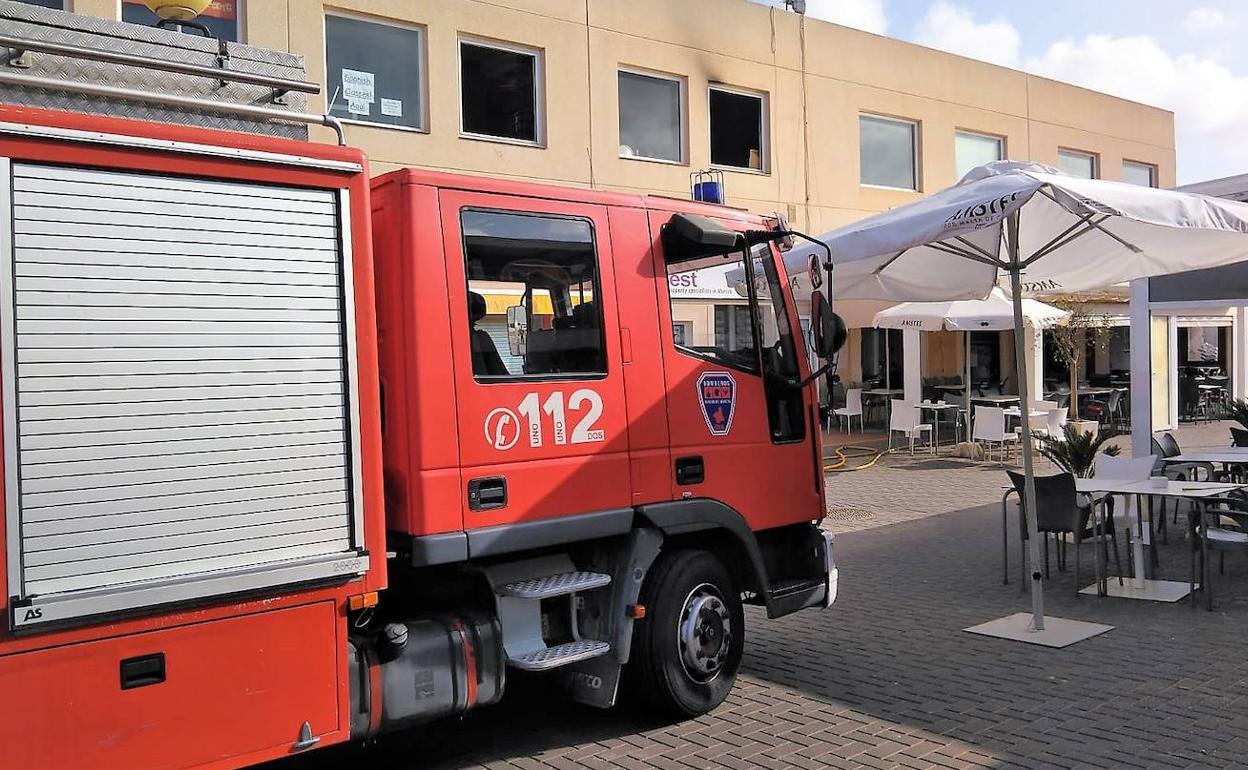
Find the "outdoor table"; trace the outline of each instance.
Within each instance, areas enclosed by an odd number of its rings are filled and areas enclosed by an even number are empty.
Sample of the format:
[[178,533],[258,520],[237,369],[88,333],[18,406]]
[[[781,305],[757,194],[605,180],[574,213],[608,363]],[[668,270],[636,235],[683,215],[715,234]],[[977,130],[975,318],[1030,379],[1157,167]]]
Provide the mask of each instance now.
[[932,411],[934,414],[933,439],[935,446],[940,447],[939,435],[940,417],[940,412],[950,410],[955,410],[955,441],[957,437],[956,418],[956,412],[959,408],[958,404],[953,404],[941,402],[932,402],[920,402],[917,406],[920,411]]
[[987,403],[996,404],[996,405],[1019,402],[1020,398],[1016,395],[989,395],[987,396],[971,396],[971,402]]
[[[1117,588],[1112,595],[1120,597],[1172,601],[1182,598],[1183,593],[1176,595],[1175,581],[1146,580],[1142,532],[1142,498],[1148,496],[1189,499],[1195,502],[1200,516],[1204,515],[1206,502],[1211,498],[1222,497],[1234,490],[1244,488],[1244,484],[1216,482],[1182,482],[1169,480],[1162,486],[1155,485],[1152,479],[1135,481],[1093,477],[1088,479],[1076,479],[1076,491],[1091,495],[1108,495],[1117,494],[1134,496],[1136,500],[1136,514],[1132,528],[1132,550],[1136,572],[1130,585]],[[1101,567],[1102,549],[1100,540],[1105,529],[1098,515],[1093,528],[1097,538],[1096,547],[1097,577],[1096,594],[1103,596],[1110,594],[1108,582]],[[1207,559],[1207,544],[1202,537],[1202,559]],[[1208,604],[1211,609],[1211,600],[1202,577],[1201,589],[1206,591]],[[1187,594],[1194,588],[1194,583],[1189,583]]]

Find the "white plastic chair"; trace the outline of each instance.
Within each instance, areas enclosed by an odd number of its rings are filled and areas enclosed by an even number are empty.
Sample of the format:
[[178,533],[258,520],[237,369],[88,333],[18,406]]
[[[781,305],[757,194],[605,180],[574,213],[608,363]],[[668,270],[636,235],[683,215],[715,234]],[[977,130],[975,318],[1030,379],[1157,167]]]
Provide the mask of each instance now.
[[932,425],[918,422],[921,418],[918,408],[914,404],[895,399],[891,405],[888,447],[891,452],[893,435],[897,431],[905,434],[909,441],[910,454],[914,455],[915,439],[926,434],[930,451],[935,453],[935,446],[932,440]]
[[[990,447],[994,445],[998,447],[1000,454],[1001,462],[1004,463],[1006,449],[1016,444],[1019,436],[1015,433],[1006,431],[1004,410],[999,407],[976,406],[972,438],[973,442],[983,442]],[[988,456],[986,448],[984,457]]]
[[847,431],[852,433],[852,416],[858,416],[860,421],[860,432],[865,432],[864,417],[861,387],[846,390],[846,403],[845,407],[834,409],[832,413],[838,417],[837,423],[839,428],[841,416],[846,419]]
[[1061,407],[1056,407],[1048,410],[1045,430],[1048,435],[1058,440],[1063,440],[1064,432],[1064,428],[1068,420],[1068,412],[1067,408]]

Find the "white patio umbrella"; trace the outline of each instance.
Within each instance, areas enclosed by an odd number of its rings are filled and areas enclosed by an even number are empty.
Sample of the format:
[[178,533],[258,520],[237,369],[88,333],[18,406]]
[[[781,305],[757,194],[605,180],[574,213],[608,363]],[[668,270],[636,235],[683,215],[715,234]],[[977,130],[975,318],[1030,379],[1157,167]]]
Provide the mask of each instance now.
[[[902,303],[876,313],[873,324],[878,328],[899,329],[915,329],[921,331],[963,331],[965,339],[964,362],[964,384],[967,389],[967,407],[969,412],[970,364],[970,331],[1002,331],[1016,328],[1012,299],[1000,287],[994,287],[987,298],[979,300],[959,300],[940,302],[912,302]],[[1069,314],[1065,311],[1031,298],[1023,298],[1023,324],[1037,330],[1048,328],[1061,322]]]
[[[821,238],[832,248],[836,297],[931,301],[985,298],[1000,281],[1009,281],[1015,330],[1024,329],[1023,293],[1086,291],[1139,278],[1228,264],[1248,258],[1248,204],[1109,181],[1080,179],[1036,163],[1000,161],[971,170],[956,186],[824,234]],[[1032,631],[1046,631],[1035,515],[1028,516],[1030,562],[1032,566]],[[1036,510],[1029,410],[1023,409],[1021,421],[1025,482],[1024,503],[1028,511]],[[1026,363],[1021,346],[1016,346],[1019,399],[1028,404]],[[803,264],[811,251],[797,248],[787,254],[788,265]]]

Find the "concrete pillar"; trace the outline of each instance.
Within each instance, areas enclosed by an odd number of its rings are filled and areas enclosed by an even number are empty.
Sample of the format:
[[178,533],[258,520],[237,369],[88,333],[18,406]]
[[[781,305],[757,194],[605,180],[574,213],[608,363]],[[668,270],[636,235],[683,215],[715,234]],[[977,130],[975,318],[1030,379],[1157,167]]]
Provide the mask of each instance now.
[[1151,317],[1149,305],[1149,278],[1133,280],[1130,286],[1130,312],[1131,448],[1133,457],[1142,457],[1150,454],[1150,440],[1153,432],[1152,417],[1152,371],[1151,354],[1152,350]]
[[917,403],[922,400],[921,384],[922,370],[922,355],[921,332],[914,329],[904,329],[903,334],[903,399],[909,403]]
[[1024,331],[1024,353],[1026,357],[1028,380],[1028,391],[1033,401],[1042,400],[1045,392],[1043,370],[1044,357],[1043,352],[1043,331],[1034,329],[1029,326]]

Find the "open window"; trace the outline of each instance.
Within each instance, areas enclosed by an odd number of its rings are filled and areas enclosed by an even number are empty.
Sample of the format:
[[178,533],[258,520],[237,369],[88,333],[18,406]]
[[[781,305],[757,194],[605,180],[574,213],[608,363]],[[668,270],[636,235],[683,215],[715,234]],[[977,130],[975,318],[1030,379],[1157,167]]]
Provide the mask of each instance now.
[[607,372],[596,253],[592,223],[581,218],[466,208],[461,214],[467,280],[472,366],[477,381],[505,381],[523,378],[549,379],[600,376]]
[[774,247],[769,243],[757,243],[747,248],[741,234],[718,226],[706,218],[677,215],[665,226],[663,235],[674,345],[679,352],[763,378],[772,440],[778,442],[799,440],[805,436],[801,389],[794,384],[800,380],[798,350],[791,327],[784,286],[776,266]]

